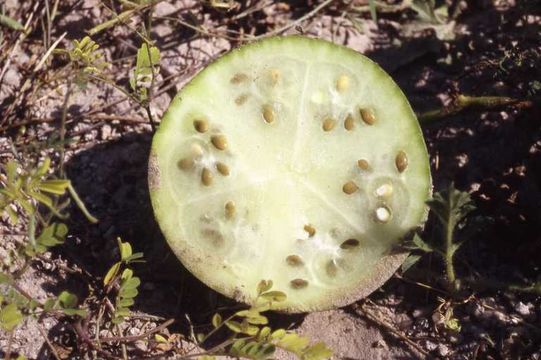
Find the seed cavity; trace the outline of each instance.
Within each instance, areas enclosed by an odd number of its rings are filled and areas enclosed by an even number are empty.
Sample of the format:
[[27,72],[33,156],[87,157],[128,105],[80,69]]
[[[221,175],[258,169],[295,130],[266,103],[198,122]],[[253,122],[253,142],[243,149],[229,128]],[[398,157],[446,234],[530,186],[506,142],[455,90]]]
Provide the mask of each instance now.
[[293,279],[295,280],[291,280],[290,283],[291,287],[295,289],[300,289],[304,288],[308,286],[308,281],[307,281],[303,279]]
[[304,265],[304,263],[300,256],[296,255],[290,255],[286,257],[286,261],[288,265],[295,267]]
[[350,81],[349,77],[345,75],[342,75],[337,79],[336,84],[336,89],[340,92],[342,93],[348,90],[350,82]]
[[225,150],[227,147],[227,140],[225,136],[223,135],[213,135],[211,138],[211,142],[214,146],[216,148],[219,150]]
[[280,71],[277,69],[271,69],[270,73],[271,79],[271,84],[273,87],[277,85],[280,77]]
[[359,246],[360,244],[359,240],[353,238],[345,241],[340,245],[340,248],[344,250],[348,250],[353,249]]
[[308,233],[309,237],[313,237],[315,235],[316,231],[316,230],[312,225],[308,224],[304,226],[304,230]]
[[390,197],[393,193],[393,187],[391,184],[387,183],[385,183],[378,187],[374,192],[374,194],[378,197],[382,198],[386,198]]
[[244,104],[247,100],[248,99],[248,95],[247,94],[243,94],[239,96],[235,99],[235,101],[236,105],[240,106]]
[[198,144],[192,144],[191,149],[191,151],[194,157],[199,157],[203,155],[203,148]]
[[193,169],[194,163],[193,159],[189,158],[183,158],[177,162],[177,165],[180,169],[185,171]]
[[384,206],[379,206],[375,211],[375,218],[378,222],[382,223],[386,223],[390,220],[392,215],[391,211],[388,207]]
[[264,105],[262,109],[262,114],[265,121],[266,122],[270,124],[270,123],[274,122],[275,118],[275,114],[274,110],[272,106],[267,104],[268,105]]
[[216,164],[216,168],[219,173],[224,176],[228,176],[230,174],[229,167],[225,164],[221,162],[217,162]]
[[357,166],[362,170],[367,171],[371,168],[367,160],[363,159],[359,159],[357,162]]
[[207,121],[203,119],[196,119],[195,121],[194,119],[193,125],[196,131],[200,133],[204,133],[208,131],[209,127],[208,121]]
[[398,152],[395,159],[395,163],[397,170],[401,173],[405,171],[408,165],[408,160],[407,156],[405,152],[401,150],[401,151]]
[[247,75],[243,73],[236,73],[230,80],[231,83],[234,84],[239,84],[248,80],[249,79],[248,75]]
[[346,130],[351,131],[353,130],[355,126],[355,122],[353,116],[350,114],[348,114],[344,122],[344,126]]
[[209,169],[205,168],[202,171],[201,176],[201,180],[204,186],[208,186],[212,185],[213,181],[213,177],[212,173]]
[[234,217],[236,212],[236,207],[234,202],[232,201],[228,201],[225,205],[225,215],[227,219],[230,219]]
[[336,125],[336,121],[334,119],[330,118],[325,118],[322,125],[322,129],[327,132],[332,130]]
[[368,125],[372,125],[375,123],[376,119],[373,110],[366,108],[361,108],[360,110],[360,114],[363,121]]
[[349,181],[343,185],[342,189],[344,193],[350,195],[356,192],[359,188],[356,183],[352,181]]

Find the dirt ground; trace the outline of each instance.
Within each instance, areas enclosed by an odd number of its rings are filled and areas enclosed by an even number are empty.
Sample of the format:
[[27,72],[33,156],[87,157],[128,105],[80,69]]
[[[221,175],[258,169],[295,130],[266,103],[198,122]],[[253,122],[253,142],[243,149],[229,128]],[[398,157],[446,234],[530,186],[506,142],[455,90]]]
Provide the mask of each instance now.
[[[374,23],[364,1],[332,1],[314,13],[319,1],[249,1],[227,12],[196,0],[171,1],[155,5],[152,38],[163,54],[151,110],[158,120],[175,94],[195,74],[217,56],[245,41],[248,35],[260,35],[283,27],[281,34],[302,33],[348,46],[377,61],[399,83],[418,114],[449,105],[458,94],[533,99],[533,106],[473,107],[454,115],[421,124],[429,150],[435,191],[444,189],[452,182],[472,195],[478,208],[458,235],[468,239],[457,255],[457,274],[464,284],[496,279],[499,286],[468,286],[453,310],[461,328],[454,332],[442,325],[440,299],[450,299],[445,290],[444,268],[440,258],[429,254],[404,275],[400,271],[370,297],[343,309],[302,315],[271,315],[272,324],[293,329],[333,348],[335,359],[403,359],[428,358],[475,359],[541,359],[541,296],[509,288],[541,282],[541,120],[539,102],[541,94],[541,4],[537,1],[480,0],[457,3],[461,10],[455,20],[438,25],[420,23],[416,13],[399,1],[388,1]],[[40,300],[67,288],[85,299],[92,279],[101,279],[118,257],[116,238],[120,236],[145,254],[146,263],[135,268],[142,281],[133,316],[124,329],[126,334],[138,335],[173,317],[177,321],[166,331],[188,337],[191,325],[197,331],[208,330],[212,313],[238,305],[212,291],[187,272],[169,250],[152,215],[147,184],[147,163],[152,133],[144,109],[107,84],[91,82],[88,87],[74,92],[67,110],[67,175],[90,210],[101,222],[91,226],[75,207],[68,221],[70,231],[66,242],[37,260],[20,281],[20,286]],[[67,61],[56,57],[39,72],[32,71],[44,52],[44,25],[38,25],[15,47],[19,34],[1,27],[0,48],[0,68],[0,163],[11,157],[10,138],[20,145],[37,143],[52,144],[57,137],[67,82],[52,77]],[[50,34],[51,43],[66,33],[58,48],[70,48],[70,41],[83,37],[88,30],[110,17],[100,0],[61,0]],[[139,39],[133,34],[134,20],[129,26],[120,25],[94,36],[109,61],[116,59],[106,70],[117,84],[127,88]],[[36,359],[55,359],[33,319],[14,331],[12,352]],[[68,320],[47,319],[40,325],[64,358],[87,358],[78,349]],[[0,9],[23,22],[31,12],[38,18],[46,2],[5,0]],[[22,231],[1,218],[0,262]],[[436,222],[431,216],[423,236],[428,238],[436,233]],[[140,340],[132,358],[141,358],[149,345]],[[8,336],[0,331],[0,354],[6,351]],[[43,82],[39,88],[25,87],[26,80]],[[187,352],[194,347],[183,341]],[[42,150],[54,156],[56,150]]]

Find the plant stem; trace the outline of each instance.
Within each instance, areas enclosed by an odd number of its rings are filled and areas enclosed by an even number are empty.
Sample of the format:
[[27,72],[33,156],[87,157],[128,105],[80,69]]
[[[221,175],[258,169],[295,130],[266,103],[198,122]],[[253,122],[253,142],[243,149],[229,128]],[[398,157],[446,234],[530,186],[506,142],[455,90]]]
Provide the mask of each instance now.
[[65,150],[65,145],[64,140],[65,142],[66,128],[66,123],[69,101],[71,95],[72,89],[72,83],[70,78],[67,83],[67,87],[63,105],[61,120],[60,129],[60,149],[59,170],[60,178],[64,178],[64,172]]
[[453,293],[458,290],[456,282],[456,276],[453,263],[454,250],[453,241],[453,226],[448,225],[446,229],[446,244],[445,259],[446,269],[449,286],[449,291]]
[[500,96],[482,96],[478,97],[459,94],[447,105],[440,109],[432,110],[418,115],[419,122],[425,125],[449,116],[455,115],[469,108],[494,109],[509,106],[515,106],[519,108],[529,108],[533,106],[534,102],[530,100],[518,99]]

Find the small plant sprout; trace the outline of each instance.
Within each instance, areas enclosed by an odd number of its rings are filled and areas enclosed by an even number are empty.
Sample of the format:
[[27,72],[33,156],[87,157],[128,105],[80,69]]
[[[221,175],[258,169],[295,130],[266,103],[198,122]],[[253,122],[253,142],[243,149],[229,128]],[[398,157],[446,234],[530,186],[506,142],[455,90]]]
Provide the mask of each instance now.
[[401,90],[379,66],[355,51],[321,40],[293,36],[269,38],[230,52],[199,73],[173,100],[153,140],[149,168],[150,193],[156,217],[170,246],[187,268],[210,287],[237,300],[253,305],[260,301],[260,294],[254,291],[260,279],[269,279],[288,296],[285,300],[271,303],[273,309],[290,312],[323,310],[349,304],[378,288],[404,260],[407,254],[390,251],[412,230],[422,225],[427,215],[426,201],[430,198],[432,186],[427,151],[416,117]]

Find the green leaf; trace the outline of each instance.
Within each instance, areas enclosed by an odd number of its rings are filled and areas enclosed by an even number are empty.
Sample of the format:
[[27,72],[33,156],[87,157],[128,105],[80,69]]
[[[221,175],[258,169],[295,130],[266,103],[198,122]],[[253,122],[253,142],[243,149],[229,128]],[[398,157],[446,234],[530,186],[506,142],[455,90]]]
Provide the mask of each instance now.
[[421,259],[422,256],[420,255],[414,254],[410,254],[405,260],[402,265],[401,268],[402,273],[404,273],[406,272]]
[[36,171],[36,177],[40,178],[47,174],[48,170],[50,169],[51,159],[48,157],[46,157],[43,161],[38,167]]
[[134,298],[123,298],[119,300],[117,304],[118,306],[127,308],[128,307],[132,306],[135,302],[133,299]]
[[75,316],[86,317],[87,313],[87,311],[83,309],[79,309],[69,308],[68,309],[64,309],[62,310],[66,315],[71,316]]
[[416,246],[416,248],[428,253],[432,252],[435,250],[427,243],[417,234],[415,234],[412,240],[413,242]]
[[302,337],[294,333],[288,333],[278,341],[277,346],[282,348],[288,351],[298,354],[302,353],[304,349],[309,345],[309,339],[305,337]]
[[63,244],[66,236],[68,232],[68,229],[66,225],[62,223],[53,223],[46,227],[37,239],[37,243],[45,247],[51,247],[56,245]]
[[376,5],[376,1],[374,0],[368,0],[371,17],[374,22],[377,22],[377,16]]
[[77,306],[78,300],[77,296],[67,291],[62,291],[60,295],[59,294],[58,299],[62,308],[67,309],[75,308]]
[[213,315],[212,321],[212,325],[216,328],[220,326],[222,322],[222,318],[220,314],[217,313]]
[[130,290],[135,289],[139,286],[141,282],[139,278],[137,277],[132,277],[124,281],[121,286],[121,290]]
[[2,25],[12,29],[13,30],[17,31],[24,30],[24,26],[16,20],[12,18],[2,14],[0,14],[0,25]]
[[236,333],[240,333],[242,332],[242,328],[241,323],[231,320],[229,320],[224,323],[230,330],[231,330]]
[[138,294],[138,290],[136,289],[121,289],[120,294],[121,297],[126,298],[135,298]]
[[413,0],[411,3],[411,7],[417,14],[420,19],[427,22],[439,23],[440,22],[435,13],[435,0]]
[[139,252],[135,253],[125,259],[124,260],[125,263],[128,264],[131,262],[137,261],[139,259],[143,258],[144,254],[142,252]]
[[117,275],[120,269],[121,263],[119,262],[117,262],[109,269],[105,277],[104,278],[104,285],[107,286]]
[[267,340],[269,337],[272,331],[270,327],[266,326],[262,328],[261,327],[259,334],[258,333],[258,338],[262,340]]
[[161,56],[158,48],[154,47],[149,47],[147,43],[143,43],[137,53],[136,67],[135,67],[133,75],[130,80],[130,86],[138,95],[140,101],[146,101],[148,98],[148,90],[151,86],[152,80],[157,74],[159,70],[159,65]]
[[45,192],[46,192],[57,195],[61,195],[65,194],[66,191],[70,185],[70,181],[65,179],[55,179],[51,180],[46,180],[41,182],[38,186],[39,190]]
[[282,329],[277,329],[272,333],[271,338],[275,340],[278,340],[282,338],[287,334],[286,330]]
[[120,238],[118,238],[120,252],[121,258],[122,261],[126,261],[131,255],[132,257],[132,248],[130,243],[126,242],[122,242]]
[[133,271],[131,269],[127,268],[122,272],[121,279],[123,280],[123,284],[124,283],[129,280],[133,277]]
[[159,343],[168,343],[168,340],[166,338],[159,334],[155,334],[154,337],[155,341],[157,341]]
[[13,282],[11,275],[6,273],[0,272],[0,284],[9,284]]
[[44,302],[43,309],[45,312],[49,311],[53,309],[56,303],[56,299],[52,298],[49,298]]
[[260,295],[265,292],[269,291],[272,287],[273,285],[273,281],[271,280],[261,280],[258,285],[257,288],[257,294]]
[[287,299],[287,295],[283,292],[279,291],[271,291],[261,294],[261,298],[272,302],[281,302],[286,300]]
[[307,349],[303,354],[302,358],[304,359],[302,360],[322,360],[331,358],[333,354],[332,350],[331,350],[327,347],[325,343],[321,342],[318,342],[312,346]]
[[35,191],[28,191],[28,195],[34,199],[38,201],[46,206],[50,208],[53,207],[53,203],[52,199],[48,196],[39,192]]
[[5,210],[8,215],[9,218],[12,225],[17,225],[18,221],[18,216],[16,212],[8,205],[9,206],[6,206],[4,210]]
[[13,330],[20,324],[23,319],[23,315],[17,307],[17,304],[12,303],[3,307],[0,311],[0,327],[6,331],[9,332]]

